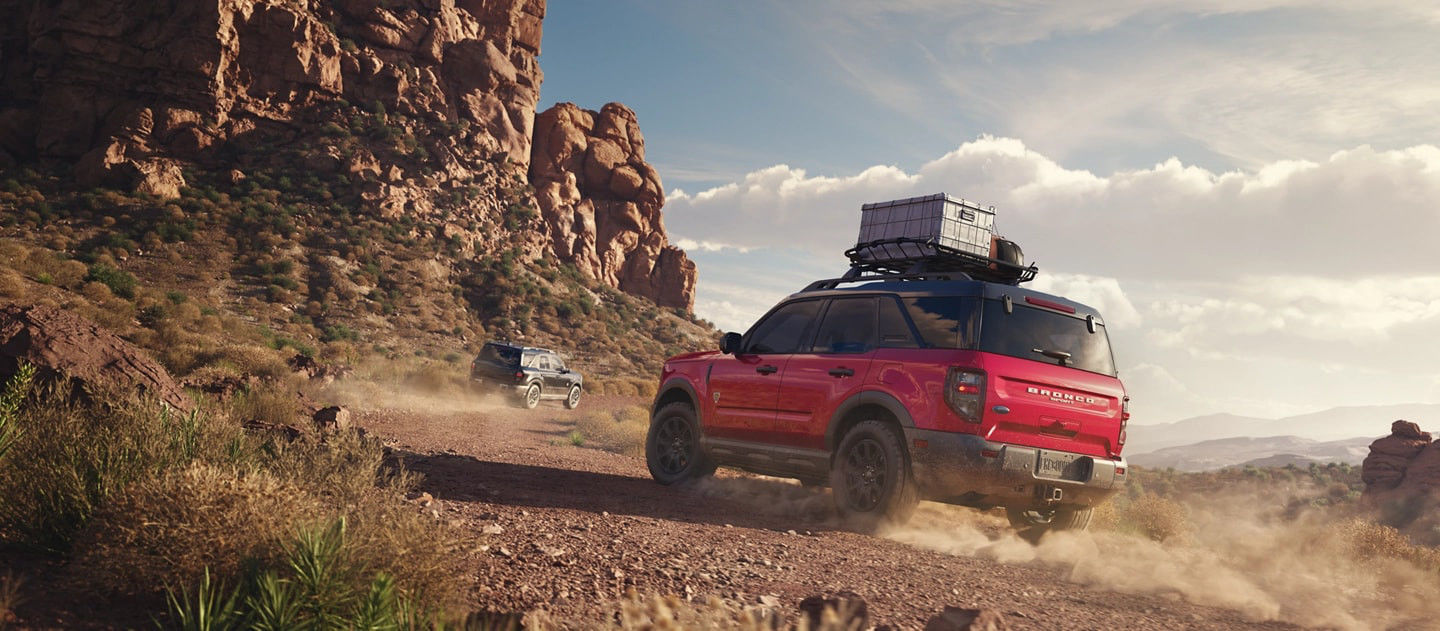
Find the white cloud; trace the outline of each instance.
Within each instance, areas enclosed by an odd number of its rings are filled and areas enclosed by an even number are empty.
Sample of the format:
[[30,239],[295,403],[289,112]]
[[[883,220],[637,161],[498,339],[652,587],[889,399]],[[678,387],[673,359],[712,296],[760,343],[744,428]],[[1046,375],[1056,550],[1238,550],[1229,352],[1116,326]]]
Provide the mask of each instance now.
[[944,191],[996,204],[1002,233],[1018,241],[1042,270],[1030,287],[1096,306],[1106,318],[1127,385],[1146,402],[1148,418],[1170,420],[1199,412],[1288,413],[1333,405],[1386,403],[1436,395],[1434,357],[1440,357],[1440,258],[1433,255],[1440,228],[1440,149],[1427,145],[1387,152],[1363,146],[1333,153],[1321,161],[1281,161],[1252,170],[1216,173],[1170,159],[1150,168],[1102,174],[1067,167],[1013,139],[982,137],[910,172],[884,165],[846,176],[812,176],[802,169],[781,165],[756,171],[735,182],[698,193],[673,196],[665,220],[678,235],[712,235],[729,246],[696,252],[702,271],[697,312],[729,329],[742,330],[779,299],[816,278],[836,275],[845,264],[841,252],[856,241],[860,203]]

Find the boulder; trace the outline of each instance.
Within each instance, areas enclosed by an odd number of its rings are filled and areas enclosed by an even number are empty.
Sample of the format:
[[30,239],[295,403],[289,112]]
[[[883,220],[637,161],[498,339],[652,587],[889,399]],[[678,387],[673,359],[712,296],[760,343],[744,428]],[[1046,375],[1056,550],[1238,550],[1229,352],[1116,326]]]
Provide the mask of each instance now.
[[330,406],[321,409],[314,413],[313,419],[317,429],[322,432],[347,431],[351,426],[351,414],[348,409],[340,406]]
[[39,377],[67,379],[90,391],[105,390],[135,391],[157,399],[172,408],[187,414],[195,409],[195,404],[161,365],[141,349],[79,315],[51,306],[21,306],[12,304],[0,308],[0,377],[7,379],[14,374],[21,361],[37,366]]

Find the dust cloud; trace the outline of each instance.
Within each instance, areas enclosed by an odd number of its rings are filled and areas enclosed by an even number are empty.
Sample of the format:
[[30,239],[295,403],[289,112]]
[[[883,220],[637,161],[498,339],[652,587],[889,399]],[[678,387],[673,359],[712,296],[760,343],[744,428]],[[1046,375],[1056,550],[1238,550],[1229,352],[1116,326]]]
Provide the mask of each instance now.
[[948,554],[986,558],[1005,563],[1038,563],[1061,568],[1069,581],[1122,592],[1170,594],[1197,604],[1233,609],[1256,621],[1278,620],[1308,626],[1362,631],[1395,628],[1436,628],[1440,623],[1440,576],[1400,559],[1358,555],[1343,523],[1317,511],[1286,520],[1270,498],[1234,495],[1185,503],[1190,527],[1183,535],[1163,542],[1117,531],[1055,532],[1033,545],[1009,530],[1003,516],[925,502],[910,523],[882,534],[893,540]]

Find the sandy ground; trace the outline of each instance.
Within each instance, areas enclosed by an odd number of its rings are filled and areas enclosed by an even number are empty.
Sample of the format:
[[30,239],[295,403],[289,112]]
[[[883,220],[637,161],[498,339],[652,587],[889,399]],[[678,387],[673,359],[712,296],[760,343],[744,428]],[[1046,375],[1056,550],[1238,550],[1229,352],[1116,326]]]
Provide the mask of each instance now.
[[[566,438],[577,413],[646,403],[635,398],[589,396],[575,412],[548,403],[533,411],[497,405],[465,409],[393,409],[359,413],[357,421],[425,477],[420,489],[436,498],[431,509],[467,532],[466,564],[473,572],[472,607],[506,613],[543,609],[560,618],[595,621],[614,612],[614,601],[631,588],[642,594],[673,594],[699,600],[714,596],[793,609],[805,596],[850,591],[868,601],[871,623],[917,629],[946,606],[997,609],[1016,629],[1174,629],[1295,628],[1285,623],[1258,621],[1239,610],[1195,605],[1175,593],[1122,593],[1101,589],[1064,564],[1004,560],[1003,550],[990,555],[948,554],[942,541],[952,523],[968,534],[1005,528],[999,519],[968,510],[923,502],[912,531],[884,538],[848,532],[834,519],[827,491],[801,488],[798,484],[722,470],[715,478],[680,487],[663,487],[650,480],[643,460],[571,444]],[[1090,566],[1085,574],[1108,571]]]

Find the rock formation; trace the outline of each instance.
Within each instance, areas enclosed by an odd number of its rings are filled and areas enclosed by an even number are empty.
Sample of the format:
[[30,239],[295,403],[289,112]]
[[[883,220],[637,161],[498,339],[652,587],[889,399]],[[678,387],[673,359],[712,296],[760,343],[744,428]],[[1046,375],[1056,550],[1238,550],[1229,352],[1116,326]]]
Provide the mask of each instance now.
[[214,160],[223,144],[260,129],[297,129],[324,118],[321,111],[339,102],[380,106],[437,123],[470,123],[453,142],[461,158],[484,159],[498,152],[517,162],[526,162],[541,74],[535,59],[539,52],[544,0],[341,0],[335,3],[246,0],[132,0],[36,2],[32,0],[0,0],[0,43],[0,89],[6,97],[0,116],[0,167],[34,158],[77,159],[76,176],[87,182],[144,185],[163,195],[169,193],[179,173],[168,160]]
[[184,412],[194,410],[194,403],[172,379],[168,372],[144,351],[83,317],[56,307],[8,305],[0,308],[0,378],[7,379],[14,374],[21,361],[37,366],[39,377],[45,379],[64,378],[87,388],[138,390]]
[[669,245],[660,214],[665,195],[657,172],[645,160],[644,140],[634,112],[620,103],[609,103],[597,112],[582,109],[571,103],[561,103],[538,115],[529,174],[555,254],[563,261],[573,263],[582,271],[624,291],[653,299],[658,305],[692,309],[696,277],[695,266],[681,250]]
[[1370,453],[1362,463],[1362,479],[1366,486],[1361,498],[1370,506],[1379,509],[1382,521],[1398,528],[1425,544],[1440,545],[1440,498],[1440,442],[1432,442],[1430,433],[1421,431],[1418,424],[1398,419],[1392,425],[1392,433],[1371,443]]

